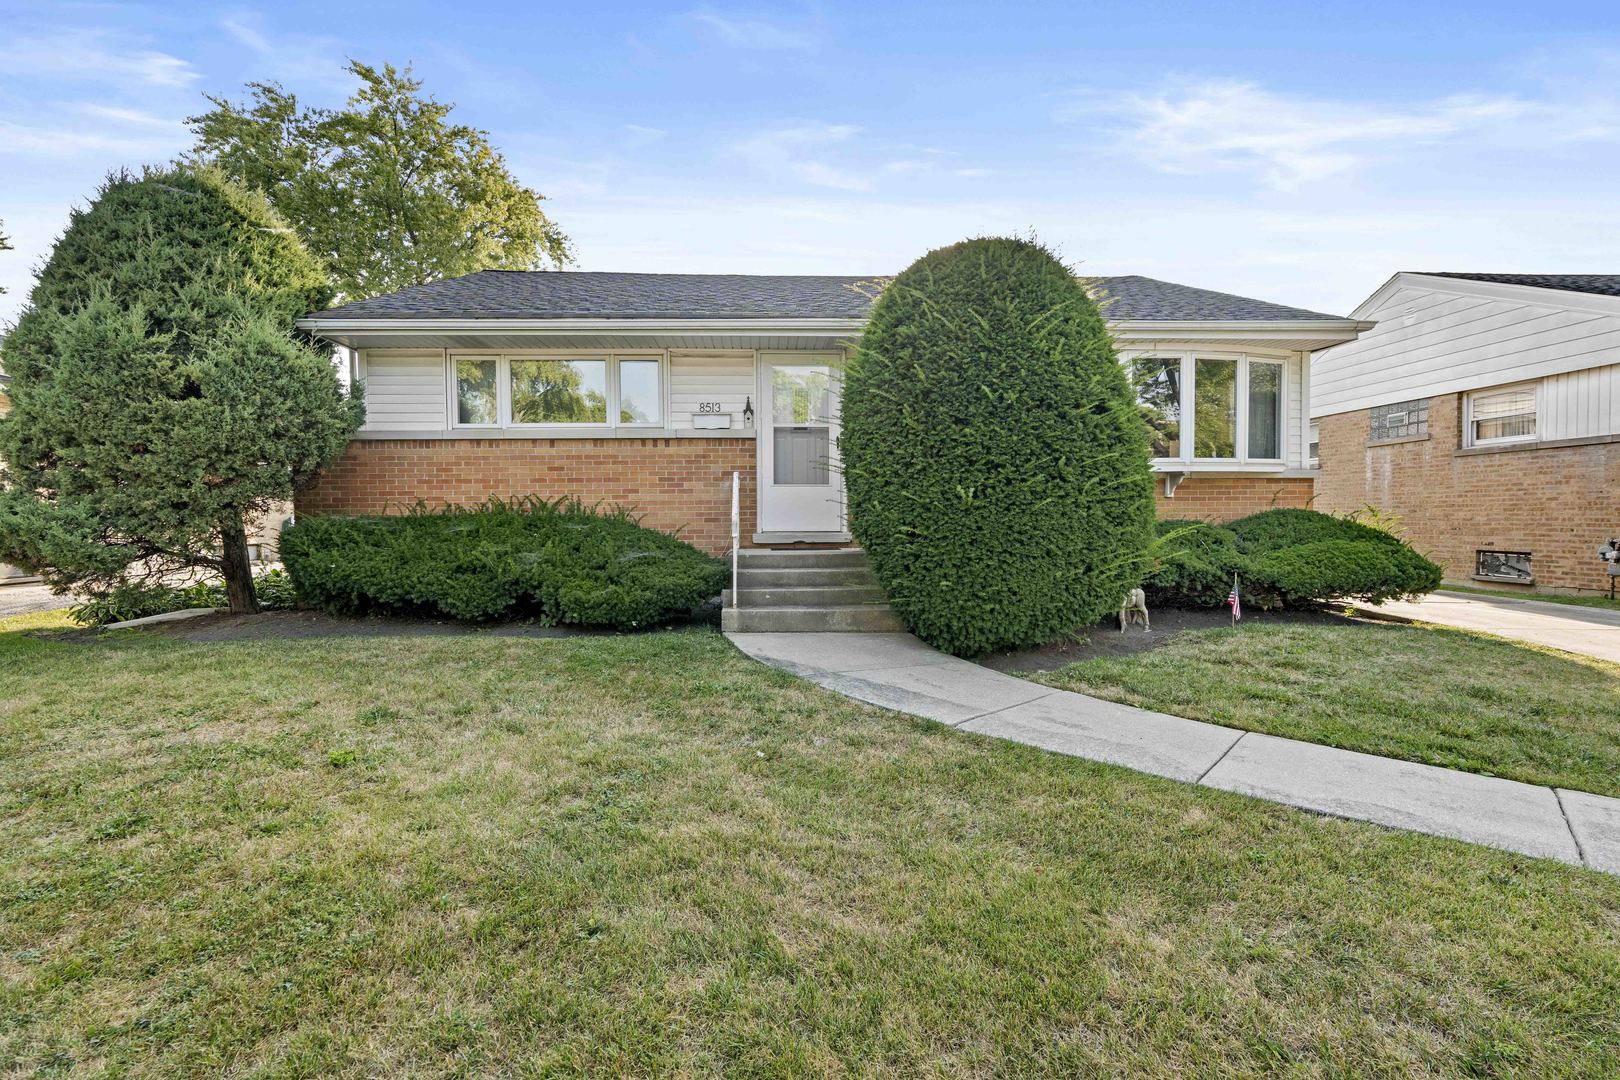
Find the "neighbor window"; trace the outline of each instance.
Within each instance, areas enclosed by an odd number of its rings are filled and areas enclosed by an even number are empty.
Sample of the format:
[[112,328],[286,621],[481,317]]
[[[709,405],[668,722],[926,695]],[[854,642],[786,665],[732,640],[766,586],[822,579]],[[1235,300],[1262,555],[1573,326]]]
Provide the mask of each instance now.
[[1471,446],[1535,439],[1537,431],[1536,387],[1528,385],[1472,393],[1467,400],[1467,429]]
[[1131,365],[1132,383],[1141,412],[1149,428],[1152,456],[1160,458],[1179,458],[1181,454],[1181,426],[1182,362],[1179,357],[1167,358],[1140,358]]
[[1369,443],[1427,437],[1429,433],[1429,421],[1430,399],[1424,398],[1376,406],[1370,409]]
[[1320,422],[1314,421],[1309,424],[1309,432],[1307,457],[1309,467],[1314,468],[1319,467],[1320,457]]
[[662,426],[664,417],[662,360],[652,356],[504,356],[453,358],[457,426]]
[[457,398],[457,424],[471,426],[485,426],[499,424],[497,391],[499,361],[492,359],[462,359],[455,362],[455,375]]
[[1476,568],[1475,577],[1489,580],[1531,584],[1535,581],[1531,568],[1531,552],[1513,551],[1479,550],[1476,554]]

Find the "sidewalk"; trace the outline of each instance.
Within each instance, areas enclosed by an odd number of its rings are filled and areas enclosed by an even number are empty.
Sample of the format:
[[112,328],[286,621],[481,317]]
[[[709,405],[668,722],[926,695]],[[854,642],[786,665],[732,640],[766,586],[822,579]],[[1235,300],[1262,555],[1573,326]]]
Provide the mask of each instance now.
[[1389,618],[1399,621],[1418,621],[1481,632],[1614,662],[1620,664],[1620,612],[1511,597],[1486,597],[1481,595],[1440,591],[1416,601],[1392,601],[1377,606],[1357,604],[1357,609],[1376,618]]
[[940,653],[908,634],[838,633],[733,633],[726,636],[747,655],[860,701],[931,719],[964,730],[1342,817],[1458,839],[1620,874],[1620,799],[1533,785],[1249,732],[1139,709],[1025,681]]

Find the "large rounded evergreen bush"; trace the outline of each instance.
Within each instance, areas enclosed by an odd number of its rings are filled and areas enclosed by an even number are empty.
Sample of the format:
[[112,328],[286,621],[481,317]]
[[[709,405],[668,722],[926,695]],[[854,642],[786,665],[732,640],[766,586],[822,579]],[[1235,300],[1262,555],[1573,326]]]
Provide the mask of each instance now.
[[897,614],[921,639],[965,656],[1048,641],[1116,610],[1124,593],[1139,582],[1155,523],[1146,433],[1105,323],[1080,280],[1045,247],[1025,239],[974,239],[928,253],[896,278],[879,297],[846,376],[840,442],[853,530]]

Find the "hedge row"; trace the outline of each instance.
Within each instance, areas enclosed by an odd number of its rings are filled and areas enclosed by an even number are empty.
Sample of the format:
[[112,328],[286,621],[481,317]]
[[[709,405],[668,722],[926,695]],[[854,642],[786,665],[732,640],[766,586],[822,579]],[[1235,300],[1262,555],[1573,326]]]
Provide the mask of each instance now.
[[303,602],[333,614],[387,613],[471,620],[523,617],[559,624],[634,629],[686,614],[719,595],[729,579],[729,566],[673,536],[643,527],[622,508],[600,509],[569,498],[553,502],[532,499],[494,500],[474,509],[417,507],[404,515],[305,518],[283,531],[279,550]]
[[1166,606],[1219,606],[1225,604],[1236,576],[1244,603],[1258,608],[1306,608],[1344,599],[1376,602],[1430,592],[1440,585],[1441,569],[1394,535],[1351,520],[1303,509],[1270,510],[1220,526],[1188,521],[1161,521],[1153,568],[1143,585],[1151,602]]

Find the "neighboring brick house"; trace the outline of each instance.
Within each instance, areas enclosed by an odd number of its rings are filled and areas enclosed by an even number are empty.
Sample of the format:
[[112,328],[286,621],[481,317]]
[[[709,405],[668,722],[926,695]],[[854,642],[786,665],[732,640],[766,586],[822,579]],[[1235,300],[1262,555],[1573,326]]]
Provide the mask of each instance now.
[[[345,350],[352,376],[363,382],[368,420],[344,456],[297,503],[299,513],[380,513],[416,502],[469,504],[493,496],[573,496],[632,507],[651,526],[674,531],[711,552],[729,547],[732,477],[740,479],[744,545],[844,543],[848,538],[837,456],[839,371],[882,281],[875,278],[486,271],[316,313],[299,324]],[[1313,478],[1306,459],[1310,351],[1353,338],[1362,325],[1351,320],[1140,277],[1100,278],[1094,285],[1155,428],[1161,515],[1226,520],[1269,507],[1307,505]]]
[[1595,550],[1607,538],[1620,535],[1620,275],[1552,275],[1399,273],[1356,310],[1354,317],[1377,323],[1355,340],[1326,350],[1314,357],[1311,412],[1320,447],[1317,509],[1344,513],[1370,506],[1395,516],[1405,537],[1444,566],[1447,579],[1562,591],[1608,589],[1608,576]]

